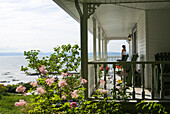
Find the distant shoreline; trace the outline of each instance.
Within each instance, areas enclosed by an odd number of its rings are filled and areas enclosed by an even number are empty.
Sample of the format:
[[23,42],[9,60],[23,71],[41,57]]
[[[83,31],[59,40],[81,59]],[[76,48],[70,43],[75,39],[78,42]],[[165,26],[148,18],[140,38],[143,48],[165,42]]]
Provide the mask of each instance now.
[[[0,52],[0,56],[24,56],[24,53],[18,52]],[[46,52],[48,53],[42,52],[40,52],[39,55],[45,55],[46,56],[52,54],[52,52]]]
[[[0,56],[24,56],[24,53],[18,52],[0,52]],[[52,54],[54,52],[40,52],[39,55],[43,56],[47,56]],[[108,55],[121,55],[121,53],[117,52],[108,52]],[[90,56],[94,54],[91,52],[88,53],[89,57]],[[97,54],[98,54],[98,53],[97,52]]]

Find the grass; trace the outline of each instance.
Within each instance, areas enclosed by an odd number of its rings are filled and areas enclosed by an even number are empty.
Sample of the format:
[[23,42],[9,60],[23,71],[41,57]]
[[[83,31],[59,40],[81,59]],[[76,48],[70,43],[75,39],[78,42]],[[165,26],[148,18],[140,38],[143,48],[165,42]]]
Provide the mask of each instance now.
[[23,100],[28,101],[29,97],[30,96],[26,96],[26,97],[22,95],[8,93],[4,95],[3,95],[1,99],[0,100],[0,114],[20,114],[20,108],[15,106],[14,104],[15,102],[19,102],[20,99],[25,99]]

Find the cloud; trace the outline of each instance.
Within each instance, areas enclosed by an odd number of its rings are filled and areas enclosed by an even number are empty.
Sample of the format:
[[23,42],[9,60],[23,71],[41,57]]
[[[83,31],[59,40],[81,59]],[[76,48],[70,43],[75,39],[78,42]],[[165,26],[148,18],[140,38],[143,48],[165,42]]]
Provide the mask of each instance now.
[[54,50],[52,49],[58,45],[67,44],[69,43],[72,44],[79,43],[80,40],[79,35],[80,37],[79,28],[79,24],[58,6],[52,1],[46,0],[6,0],[4,1],[0,1],[0,10],[1,8],[0,17],[0,32],[1,30],[0,38],[1,42],[0,43],[0,51],[18,51],[23,52],[24,50],[35,49],[39,49],[46,52]]
[[[77,22],[64,11],[56,4],[51,0],[0,0],[0,52],[23,52],[26,50],[36,49],[40,50],[44,52],[49,52],[53,51],[53,47],[64,44],[80,44],[80,26],[78,22]],[[122,44],[129,45],[125,42],[121,42],[113,41],[108,44],[108,51],[115,52],[120,52],[121,50],[121,46]],[[88,46],[89,52],[93,52],[93,39],[92,35],[89,35],[89,39],[88,40],[89,44]]]

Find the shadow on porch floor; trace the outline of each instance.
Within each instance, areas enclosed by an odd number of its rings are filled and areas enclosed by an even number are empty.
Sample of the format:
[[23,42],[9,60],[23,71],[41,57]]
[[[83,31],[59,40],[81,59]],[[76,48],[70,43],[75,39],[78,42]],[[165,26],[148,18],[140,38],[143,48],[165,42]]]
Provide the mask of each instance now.
[[[114,83],[113,85],[114,75],[112,72],[111,72],[110,71],[108,76],[106,76],[106,86],[108,91],[107,94],[108,97],[112,97],[113,96],[110,90],[113,89],[114,85],[113,87]],[[138,100],[138,99],[142,100],[142,87],[138,85],[135,87],[135,99]],[[153,100],[151,97],[151,91],[148,89],[144,89],[145,93],[145,99],[149,100]],[[131,97],[128,99],[134,99],[132,98],[133,88],[129,86],[129,88],[126,93]],[[161,99],[160,98],[160,94],[156,92],[155,92],[154,96],[155,95],[154,99],[157,100]],[[118,83],[117,80],[121,80],[121,77],[120,76],[116,74],[116,84]],[[170,94],[167,95],[163,97],[166,99],[170,99]],[[100,78],[104,80],[104,76],[103,76]],[[100,84],[99,88],[103,88]]]

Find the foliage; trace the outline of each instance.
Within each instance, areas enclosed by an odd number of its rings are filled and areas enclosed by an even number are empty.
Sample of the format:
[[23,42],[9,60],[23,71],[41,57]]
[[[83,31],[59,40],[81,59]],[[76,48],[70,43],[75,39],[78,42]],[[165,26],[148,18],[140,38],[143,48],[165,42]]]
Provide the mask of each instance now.
[[[80,76],[76,75],[75,76],[69,75],[66,76],[62,78],[64,79],[60,80],[56,79],[55,78],[55,82],[50,86],[48,85],[47,80],[50,78],[40,78],[37,80],[37,84],[47,92],[40,94],[33,93],[33,98],[29,103],[25,110],[22,111],[27,111],[30,113],[54,113],[71,109],[70,104],[71,103],[66,101],[75,101],[78,103],[80,103],[84,98],[84,91],[85,89],[82,84],[80,86]],[[63,80],[66,80],[66,85],[64,86],[60,86],[59,83]],[[38,93],[37,87],[34,87],[30,89],[30,92],[37,90]],[[63,97],[64,96],[66,97]]]
[[[26,52],[24,52],[24,54],[29,63],[28,62],[28,67],[21,67],[21,70],[28,74],[28,69],[32,69],[33,70],[39,74],[41,78],[38,79],[37,82],[31,82],[30,84],[33,86],[28,92],[32,93],[33,99],[31,99],[28,105],[23,110],[24,113],[54,113],[62,111],[63,112],[72,108],[73,107],[69,105],[74,101],[79,104],[84,98],[84,92],[85,88],[84,88],[83,84],[87,82],[85,79],[80,78],[80,76],[78,75],[69,74],[68,71],[76,71],[80,64],[79,48],[77,44],[72,47],[69,43],[68,45],[63,45],[59,47],[54,48],[54,53],[52,54],[48,57],[44,57],[40,60],[38,57],[38,55],[40,51],[33,50]],[[53,78],[50,77],[52,76],[48,74],[53,74],[58,73],[63,75],[63,79]],[[81,83],[79,82],[82,81]]]
[[[60,47],[54,48],[55,52],[48,57],[44,57],[41,59],[37,58],[40,51],[32,50],[24,53],[28,62],[28,67],[24,67],[22,66],[21,70],[28,74],[28,70],[31,69],[38,73],[42,77],[38,79],[37,82],[31,82],[30,85],[32,86],[28,92],[32,94],[30,100],[26,102],[23,100],[26,103],[23,105],[15,105],[19,107],[23,106],[21,109],[22,113],[71,113],[75,113],[79,114],[80,113],[84,114],[89,113],[120,113],[124,113],[122,107],[120,103],[115,103],[115,100],[122,99],[125,101],[130,97],[126,94],[126,90],[130,88],[123,84],[121,80],[117,80],[116,90],[112,90],[113,96],[113,100],[106,96],[107,90],[100,88],[96,90],[94,95],[92,96],[96,100],[88,100],[84,99],[84,93],[85,89],[83,84],[87,83],[87,80],[83,79],[78,75],[69,74],[68,71],[76,71],[80,64],[79,49],[78,45],[71,47],[71,45],[63,45]],[[155,112],[157,108],[159,108],[158,112],[166,112],[164,107],[161,105],[153,103],[147,104],[149,105],[145,105],[141,108],[145,108],[149,106],[149,112]],[[55,76],[50,77],[52,76],[48,74],[53,74],[58,73],[63,75],[63,79],[59,79]],[[105,81],[100,79],[100,84],[105,87]],[[25,88],[23,85],[16,88],[23,87],[24,90],[21,90],[25,96]],[[138,107],[143,103],[138,103],[137,106]],[[106,72],[110,68],[106,67]],[[101,66],[101,71],[103,70],[103,66]]]
[[40,74],[41,73],[39,69],[42,66],[40,65],[44,65],[45,66],[47,71],[48,71],[48,74],[57,73],[61,74],[61,72],[76,71],[80,64],[80,58],[79,53],[80,49],[78,45],[71,46],[69,43],[68,45],[64,45],[60,46],[54,48],[54,53],[49,56],[44,57],[43,56],[41,60],[38,56],[40,51],[39,50],[35,50],[27,51],[29,52],[24,51],[25,59],[27,59],[28,63],[28,66],[26,67],[21,66],[21,71],[23,71],[27,74],[31,74],[27,71],[30,69],[31,69],[36,72]]
[[[86,113],[91,114],[91,113],[93,114],[97,113],[100,114],[104,114],[102,113],[106,114],[110,114],[117,113],[121,114],[122,113],[121,108],[121,107],[120,103],[116,103],[113,101],[109,102],[109,100],[108,102],[109,98],[104,98],[106,99],[95,101],[91,101],[85,100],[87,101],[82,102],[79,108],[75,108],[74,111],[75,113],[80,114],[80,113],[83,114],[88,114]],[[67,111],[70,113],[72,110]]]
[[143,101],[139,102],[141,103],[136,104],[137,109],[142,109],[141,113],[142,112],[156,114],[156,113],[159,114],[163,114],[161,113],[167,114],[167,111],[165,109],[165,107],[164,107],[160,104],[156,102],[147,102],[146,104],[145,100]]
[[129,89],[129,87],[127,87],[123,82],[122,84],[122,80],[117,80],[116,89],[114,90],[115,89],[111,89],[113,94],[113,99],[121,99],[125,101],[129,98],[131,97],[126,93],[127,89]]
[[[54,48],[55,52],[54,54],[50,55],[49,59],[46,59],[49,57],[43,58],[41,60],[37,58],[39,51],[32,50],[32,51],[25,52],[26,58],[29,62],[28,67],[22,67],[22,70],[26,72],[27,73],[28,68],[30,68],[42,75],[41,78],[38,79],[36,83],[33,82],[30,84],[34,86],[28,91],[28,92],[32,93],[33,99],[31,99],[28,105],[22,109],[23,113],[55,113],[59,112],[66,113],[85,113],[87,112],[102,113],[102,110],[105,110],[105,112],[114,112],[119,111],[120,107],[120,104],[116,104],[113,102],[107,102],[108,99],[104,99],[97,102],[96,103],[91,101],[85,100],[84,99],[84,93],[85,89],[83,85],[87,82],[85,79],[79,78],[81,77],[77,75],[73,75],[66,73],[69,71],[75,70],[78,68],[80,60],[79,56],[76,56],[79,54],[78,51],[79,48],[76,46],[71,47],[70,45],[66,46],[66,45],[56,48]],[[58,78],[51,78],[50,79],[49,74],[53,72],[58,72],[58,73],[62,72],[63,78],[59,80]],[[106,93],[106,90],[100,89],[96,91],[98,97],[99,96],[103,96],[104,93]],[[106,70],[109,71],[108,67]]]
[[5,88],[4,84],[0,84],[0,100],[2,96],[5,92],[6,86]]
[[6,87],[5,92],[13,93],[17,93],[16,90],[16,88],[20,85],[24,85],[22,86],[26,87],[26,91],[30,89],[31,88],[33,87],[30,85],[30,81],[29,83],[18,84],[8,85]]

